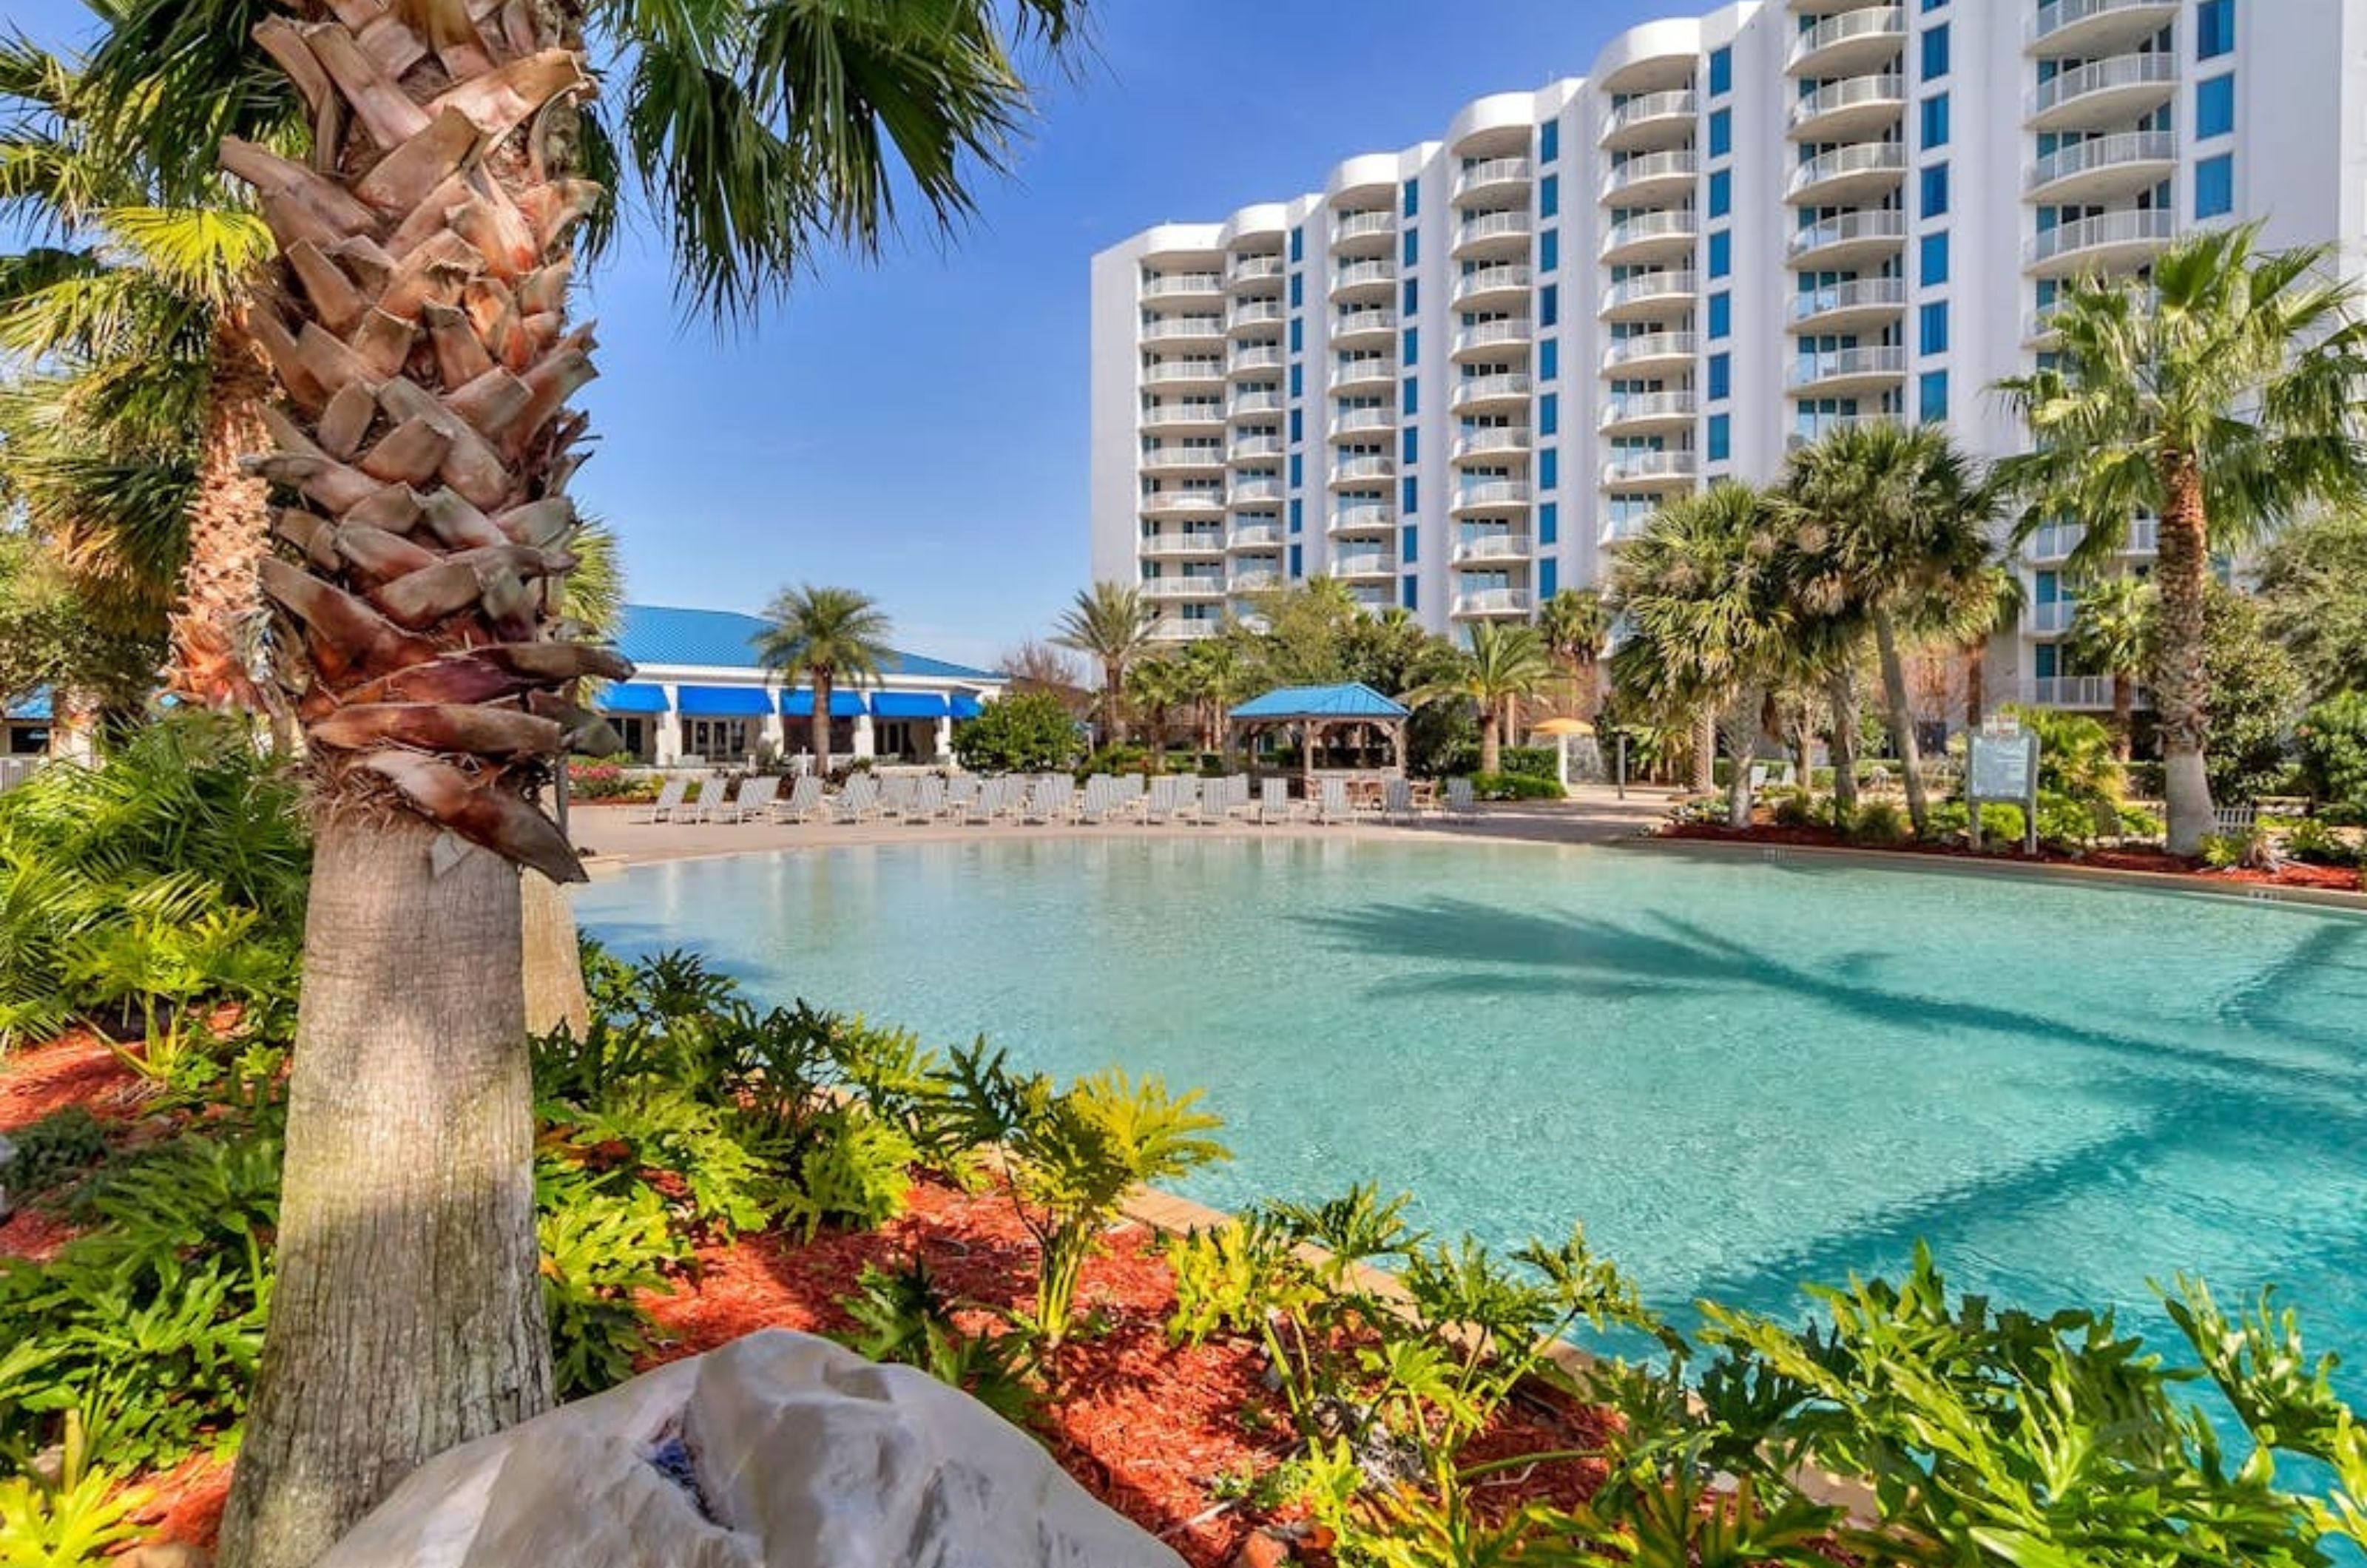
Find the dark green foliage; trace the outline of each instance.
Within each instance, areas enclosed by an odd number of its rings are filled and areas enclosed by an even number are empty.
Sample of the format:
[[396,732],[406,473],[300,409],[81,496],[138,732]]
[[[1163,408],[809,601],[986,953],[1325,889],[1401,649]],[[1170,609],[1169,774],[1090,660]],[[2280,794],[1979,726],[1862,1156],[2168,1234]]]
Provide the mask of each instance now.
[[687,1259],[687,1243],[676,1234],[656,1189],[644,1184],[610,1191],[595,1183],[545,1174],[538,1191],[544,1300],[552,1342],[554,1384],[562,1399],[599,1392],[632,1376],[636,1360],[650,1348],[647,1320],[633,1298],[640,1292],[668,1288],[670,1274]]
[[838,1338],[870,1359],[912,1366],[954,1387],[960,1388],[1014,1424],[1026,1426],[1035,1417],[1037,1397],[1030,1378],[1033,1369],[1032,1340],[1024,1330],[975,1335],[963,1331],[954,1317],[955,1307],[921,1260],[914,1258],[891,1269],[866,1264],[858,1280],[858,1292],[839,1302],[856,1327]]
[[2303,669],[2313,693],[2323,694],[2367,689],[2367,511],[2353,507],[2327,512],[2287,525],[2271,539],[2262,554],[2258,589],[2271,634],[2292,651]]
[[1103,747],[1093,751],[1077,765],[1076,771],[1081,778],[1096,773],[1117,775],[1131,773],[1147,774],[1152,771],[1152,756],[1145,748],[1131,744]]
[[1082,732],[1062,701],[1052,693],[1022,691],[985,703],[978,717],[955,726],[954,750],[964,769],[986,773],[1046,772],[1070,768],[1083,750]]
[[[1499,772],[1503,774],[1554,781],[1557,777],[1557,751],[1549,747],[1506,747],[1501,749]],[[1457,748],[1444,772],[1449,774],[1476,773],[1478,762],[1478,750],[1476,741]]]
[[2253,596],[2215,586],[2208,598],[2205,661],[2211,728],[2207,773],[2214,800],[2224,805],[2249,801],[2260,795],[2290,793],[2293,781],[2289,738],[2305,703],[2306,684],[2293,657],[2268,635],[2265,612]]
[[2285,856],[2305,863],[2336,866],[2352,865],[2359,863],[2360,852],[2321,818],[2308,818],[2293,822],[2283,834],[2279,848]]
[[45,1192],[91,1171],[104,1159],[107,1151],[103,1133],[96,1120],[82,1106],[70,1106],[44,1117],[9,1135],[17,1155],[0,1174],[12,1192],[20,1196]]
[[2304,789],[2319,801],[2355,808],[2367,807],[2367,692],[2347,691],[2316,704],[2305,714],[2296,733]]
[[1777,825],[1791,828],[1806,828],[1822,826],[1830,821],[1831,807],[1830,798],[1802,790],[1789,790],[1774,794],[1773,818]]
[[2114,760],[2111,732],[2101,721],[2086,715],[2043,707],[2010,706],[2005,711],[2038,739],[2040,747],[2040,787],[2084,803],[2118,803],[2127,785],[2121,765]]
[[1471,775],[1475,795],[1483,800],[1501,800],[1564,799],[1564,788],[1550,776],[1542,778],[1526,774],[1501,772],[1493,773],[1475,773]]
[[1858,807],[1854,820],[1848,827],[1849,837],[1876,847],[1895,846],[1905,841],[1908,835],[1908,825],[1903,807],[1900,803],[1886,798],[1863,801]]

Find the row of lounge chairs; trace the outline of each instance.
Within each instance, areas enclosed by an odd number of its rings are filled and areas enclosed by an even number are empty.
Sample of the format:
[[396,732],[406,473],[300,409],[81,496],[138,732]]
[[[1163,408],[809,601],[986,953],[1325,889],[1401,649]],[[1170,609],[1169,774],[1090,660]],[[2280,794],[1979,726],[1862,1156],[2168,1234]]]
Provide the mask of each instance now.
[[[1069,773],[985,777],[928,774],[885,778],[859,772],[833,795],[813,775],[799,776],[784,796],[776,775],[742,778],[734,795],[721,773],[672,776],[654,800],[633,808],[629,820],[655,823],[831,822],[1098,824],[1115,821],[1158,825],[1306,822],[1334,825],[1358,819],[1409,823],[1421,815],[1410,784],[1401,779],[1386,781],[1377,811],[1356,807],[1342,779],[1323,779],[1314,799],[1293,799],[1286,779],[1269,777],[1253,785],[1247,774],[1204,778],[1194,775],[1092,775],[1081,788]],[[1477,815],[1469,779],[1447,780],[1442,816],[1466,820]]]

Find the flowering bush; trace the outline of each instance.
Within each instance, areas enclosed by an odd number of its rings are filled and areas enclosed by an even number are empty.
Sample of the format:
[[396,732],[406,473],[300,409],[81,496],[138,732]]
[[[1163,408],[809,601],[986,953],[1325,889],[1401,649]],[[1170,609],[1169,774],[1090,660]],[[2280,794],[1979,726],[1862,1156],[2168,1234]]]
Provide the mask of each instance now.
[[570,792],[574,798],[584,801],[638,801],[654,798],[661,785],[655,774],[641,771],[628,771],[631,759],[621,757],[572,758],[569,766]]

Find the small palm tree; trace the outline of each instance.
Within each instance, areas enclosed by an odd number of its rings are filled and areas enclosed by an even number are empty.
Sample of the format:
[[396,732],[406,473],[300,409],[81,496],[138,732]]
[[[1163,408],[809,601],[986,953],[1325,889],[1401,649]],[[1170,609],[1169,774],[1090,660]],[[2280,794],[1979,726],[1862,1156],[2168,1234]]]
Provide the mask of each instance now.
[[2146,281],[2078,280],[2067,286],[2052,322],[2061,340],[2056,366],[2000,384],[2028,427],[2035,450],[2003,466],[2005,476],[2027,501],[2026,529],[2059,515],[2085,525],[2073,569],[2100,572],[2124,546],[2133,516],[2158,517],[2158,649],[2152,683],[2164,754],[2169,850],[2194,854],[2214,823],[2205,759],[2208,735],[2205,626],[2212,555],[2242,547],[2313,503],[2367,494],[2367,446],[2361,442],[2361,404],[2367,396],[2367,334],[2354,310],[2356,289],[2335,276],[2330,247],[2259,254],[2257,225],[2194,235],[2161,254]]
[[1862,609],[1874,635],[1889,719],[1905,781],[1910,816],[1920,835],[1929,829],[1929,806],[1904,664],[1911,644],[1943,637],[1961,645],[1965,624],[1994,600],[1994,585],[1985,574],[1991,550],[1988,526],[1995,507],[1985,480],[1941,427],[1883,422],[1838,427],[1791,456],[1783,498],[1799,527],[1821,534],[1843,593]]
[[1127,669],[1148,646],[1153,611],[1138,586],[1105,580],[1078,592],[1072,604],[1055,622],[1053,643],[1094,659],[1100,665],[1104,741],[1109,745],[1124,740],[1122,702]]
[[2112,678],[2112,740],[2117,760],[2125,764],[2131,758],[2135,686],[2150,664],[2159,594],[2150,582],[2131,575],[2119,575],[2087,583],[2079,592],[2066,649],[2076,664]]
[[1244,673],[1240,648],[1233,638],[1219,637],[1202,639],[1187,646],[1181,660],[1181,674],[1187,695],[1197,710],[1200,747],[1206,751],[1226,750],[1226,712],[1244,689]]
[[1979,594],[1969,594],[1966,607],[1967,635],[1964,643],[1965,720],[1968,728],[1979,729],[1985,716],[1987,699],[1987,658],[1991,638],[2019,626],[2028,597],[2020,575],[2005,561],[1994,561],[1985,571],[1989,589],[1985,614]]
[[1154,770],[1163,772],[1173,714],[1192,700],[1188,672],[1180,655],[1142,658],[1126,671],[1124,694],[1128,705],[1142,720],[1146,738],[1152,750]]
[[1612,630],[1613,618],[1603,593],[1596,588],[1560,591],[1543,603],[1536,626],[1551,658],[1568,672],[1580,695],[1579,716],[1591,721],[1600,708],[1599,665]]
[[855,686],[878,681],[892,652],[887,642],[891,623],[870,597],[854,590],[807,585],[780,591],[764,613],[768,626],[755,639],[760,665],[782,673],[785,680],[806,680],[812,690],[811,734],[816,770],[826,770],[830,762],[831,697],[841,682]]
[[1549,681],[1554,668],[1535,628],[1516,623],[1481,622],[1473,627],[1468,649],[1453,674],[1405,695],[1408,707],[1449,697],[1463,697],[1477,705],[1480,723],[1479,771],[1488,774],[1500,772],[1501,738],[1509,709],[1522,698],[1532,696]]

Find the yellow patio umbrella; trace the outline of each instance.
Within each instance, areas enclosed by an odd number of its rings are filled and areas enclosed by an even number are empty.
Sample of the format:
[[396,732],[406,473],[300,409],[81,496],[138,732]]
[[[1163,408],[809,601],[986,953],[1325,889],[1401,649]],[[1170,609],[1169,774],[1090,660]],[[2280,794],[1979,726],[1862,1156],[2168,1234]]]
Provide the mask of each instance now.
[[1591,725],[1584,721],[1569,717],[1551,717],[1532,726],[1530,732],[1533,736],[1564,738],[1592,735],[1596,732]]

